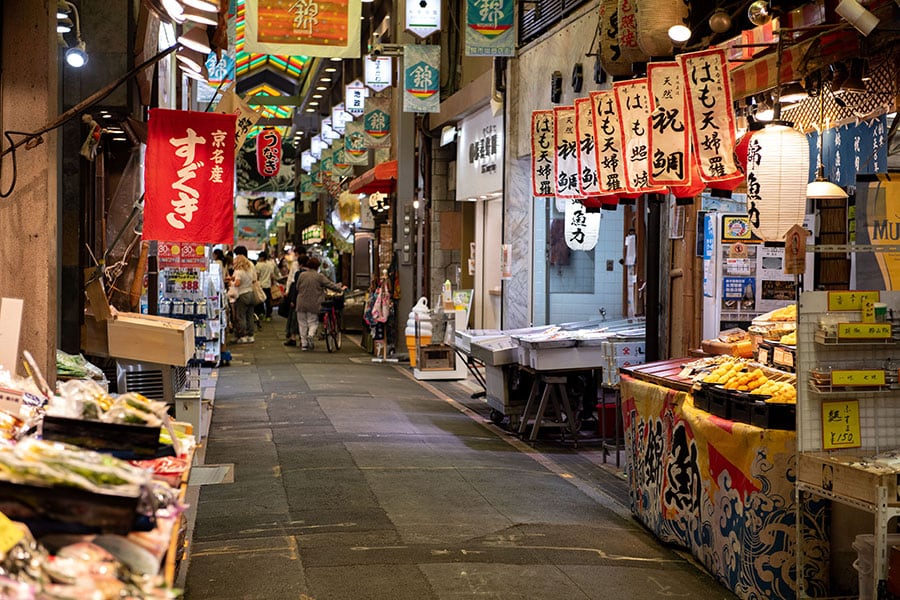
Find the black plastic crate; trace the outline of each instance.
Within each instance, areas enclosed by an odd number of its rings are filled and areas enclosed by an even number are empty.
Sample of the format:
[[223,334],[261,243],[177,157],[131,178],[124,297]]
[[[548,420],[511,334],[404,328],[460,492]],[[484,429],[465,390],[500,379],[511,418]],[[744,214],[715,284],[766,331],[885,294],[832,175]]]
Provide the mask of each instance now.
[[43,420],[42,435],[45,440],[64,442],[99,452],[110,454],[123,459],[140,459],[156,457],[160,450],[160,426],[152,427],[133,424],[120,424],[52,416],[45,416]]
[[731,419],[731,397],[729,393],[721,387],[713,385],[704,386],[704,390],[708,399],[709,407],[708,412],[716,416],[727,419]]
[[796,403],[767,403],[763,401],[759,401],[754,403],[752,407],[751,424],[762,428],[769,429],[787,430],[792,431],[796,430]]
[[693,402],[694,407],[703,411],[710,412],[710,407],[709,396],[703,388],[695,389],[692,394]]
[[735,395],[730,398],[730,419],[735,422],[750,424],[753,411],[754,402],[746,398]]

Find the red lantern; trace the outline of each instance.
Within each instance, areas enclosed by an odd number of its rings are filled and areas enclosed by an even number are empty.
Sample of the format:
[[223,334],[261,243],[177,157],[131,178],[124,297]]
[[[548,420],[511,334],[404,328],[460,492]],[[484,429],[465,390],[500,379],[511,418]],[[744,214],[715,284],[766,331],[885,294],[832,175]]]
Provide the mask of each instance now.
[[698,162],[692,152],[690,158],[690,181],[686,185],[678,186],[670,186],[669,190],[676,200],[676,204],[692,204],[693,198],[703,192],[707,184],[702,181]]
[[277,130],[273,129],[265,129],[257,136],[256,147],[257,167],[259,174],[265,177],[272,177],[278,174],[281,162],[282,152],[281,136]]

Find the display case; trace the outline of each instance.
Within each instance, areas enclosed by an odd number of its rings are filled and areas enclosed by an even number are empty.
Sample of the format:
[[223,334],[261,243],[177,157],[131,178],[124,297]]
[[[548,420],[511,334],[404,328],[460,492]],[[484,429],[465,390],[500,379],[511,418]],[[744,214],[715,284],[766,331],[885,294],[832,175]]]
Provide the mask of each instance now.
[[226,330],[226,300],[221,268],[218,262],[206,262],[203,266],[183,267],[169,267],[160,269],[160,290],[159,309],[160,315],[192,322],[194,326],[192,361],[199,363],[215,366],[221,361],[222,340]]

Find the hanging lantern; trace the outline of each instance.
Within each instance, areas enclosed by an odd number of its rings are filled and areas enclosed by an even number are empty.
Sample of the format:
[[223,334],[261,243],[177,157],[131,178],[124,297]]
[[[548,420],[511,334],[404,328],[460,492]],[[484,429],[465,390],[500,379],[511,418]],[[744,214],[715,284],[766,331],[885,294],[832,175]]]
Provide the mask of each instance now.
[[664,57],[673,55],[673,45],[668,33],[670,26],[681,24],[689,26],[689,4],[684,0],[634,0],[636,4],[637,20],[637,43],[646,55],[653,57]]
[[341,222],[350,224],[360,220],[360,202],[357,194],[353,194],[348,191],[344,191],[340,195],[338,200],[337,211],[340,218]]
[[790,227],[803,223],[806,210],[806,188],[809,176],[809,146],[807,138],[784,122],[774,122],[751,136],[747,148],[747,205],[750,223],[754,233],[765,241],[782,241]]
[[632,74],[632,63],[623,55],[619,40],[620,23],[618,13],[619,0],[601,0],[599,8],[599,22],[598,26],[599,38],[599,55],[601,66],[606,73],[613,76],[627,76]]
[[622,59],[630,64],[638,62],[647,62],[650,57],[644,53],[638,44],[637,18],[636,9],[637,0],[617,0],[617,18],[618,32],[617,39]]
[[282,153],[281,135],[276,129],[265,129],[256,137],[256,147],[257,169],[260,175],[266,177],[272,177],[278,174],[280,168]]

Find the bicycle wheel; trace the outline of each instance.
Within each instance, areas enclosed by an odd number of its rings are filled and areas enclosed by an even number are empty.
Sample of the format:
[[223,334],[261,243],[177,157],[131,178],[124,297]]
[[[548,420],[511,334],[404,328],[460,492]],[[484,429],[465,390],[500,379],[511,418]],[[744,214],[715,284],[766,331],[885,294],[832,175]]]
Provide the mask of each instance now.
[[323,331],[325,339],[326,348],[329,353],[333,352],[338,349],[334,331],[335,330],[333,318],[330,314],[326,313],[324,317]]
[[335,346],[337,350],[340,350],[342,346],[342,329],[341,318],[339,314],[334,317],[335,319],[334,336]]

